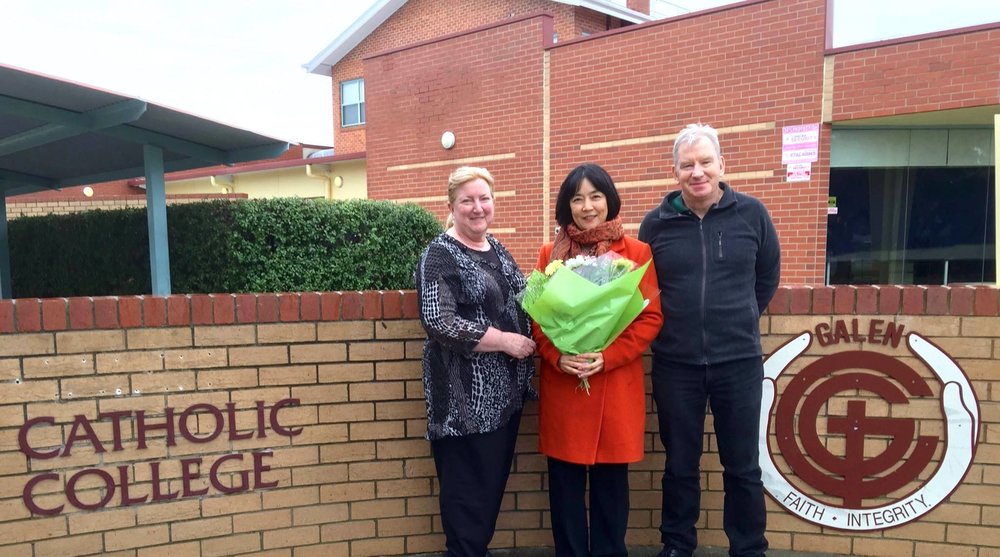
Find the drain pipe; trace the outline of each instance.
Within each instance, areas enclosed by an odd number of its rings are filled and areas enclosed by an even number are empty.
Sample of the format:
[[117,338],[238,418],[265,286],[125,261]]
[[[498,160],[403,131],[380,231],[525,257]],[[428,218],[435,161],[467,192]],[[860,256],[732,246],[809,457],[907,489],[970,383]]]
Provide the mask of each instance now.
[[221,190],[225,194],[235,193],[235,177],[231,175],[220,176],[210,175],[210,182],[212,186]]
[[[329,201],[334,199],[333,190],[333,178],[330,165],[326,164],[312,165],[314,164],[306,164],[305,169],[307,177],[311,178],[324,180],[326,183],[326,197]],[[315,170],[313,167],[322,167]]]

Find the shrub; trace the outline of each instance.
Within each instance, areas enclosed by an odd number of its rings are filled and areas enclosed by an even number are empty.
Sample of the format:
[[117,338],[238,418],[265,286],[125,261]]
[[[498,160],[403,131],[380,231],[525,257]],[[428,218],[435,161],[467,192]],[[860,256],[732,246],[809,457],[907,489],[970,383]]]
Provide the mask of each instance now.
[[[239,201],[218,201],[167,206],[172,292],[179,293],[309,291],[412,288],[412,274],[422,249],[442,228],[430,213],[416,205],[367,200],[335,201],[288,199]],[[145,211],[141,208],[19,218],[9,223],[13,296],[36,297],[142,294],[150,292],[148,236]]]

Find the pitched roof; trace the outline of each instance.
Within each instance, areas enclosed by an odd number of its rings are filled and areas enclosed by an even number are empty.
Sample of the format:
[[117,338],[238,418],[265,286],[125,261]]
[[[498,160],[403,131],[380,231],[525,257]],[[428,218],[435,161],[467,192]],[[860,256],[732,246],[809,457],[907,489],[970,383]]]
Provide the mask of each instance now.
[[[407,0],[376,0],[364,13],[310,61],[302,66],[312,73],[329,76],[334,65],[336,64],[401,7],[405,4]],[[557,3],[582,7],[632,23],[641,23],[654,20],[651,16],[627,8],[609,0],[551,0]]]

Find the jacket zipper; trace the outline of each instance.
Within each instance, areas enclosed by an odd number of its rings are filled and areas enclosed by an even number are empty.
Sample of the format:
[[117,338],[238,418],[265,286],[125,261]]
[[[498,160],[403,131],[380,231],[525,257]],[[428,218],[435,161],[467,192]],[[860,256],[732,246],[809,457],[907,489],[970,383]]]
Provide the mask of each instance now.
[[722,244],[723,235],[722,231],[718,231],[718,259],[721,260],[723,259],[723,242]]
[[708,364],[708,359],[707,324],[705,323],[706,315],[706,310],[707,272],[707,246],[704,232],[703,219],[699,219],[699,228],[701,244],[702,258],[701,293],[700,309],[701,315],[701,333],[702,339],[704,364]]

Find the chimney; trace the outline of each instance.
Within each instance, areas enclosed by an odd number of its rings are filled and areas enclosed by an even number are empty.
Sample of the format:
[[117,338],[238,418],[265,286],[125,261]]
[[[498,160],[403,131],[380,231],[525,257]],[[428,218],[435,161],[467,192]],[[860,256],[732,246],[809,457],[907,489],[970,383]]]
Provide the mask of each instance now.
[[627,0],[627,6],[629,9],[649,15],[650,13],[650,0]]

